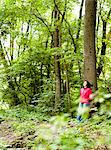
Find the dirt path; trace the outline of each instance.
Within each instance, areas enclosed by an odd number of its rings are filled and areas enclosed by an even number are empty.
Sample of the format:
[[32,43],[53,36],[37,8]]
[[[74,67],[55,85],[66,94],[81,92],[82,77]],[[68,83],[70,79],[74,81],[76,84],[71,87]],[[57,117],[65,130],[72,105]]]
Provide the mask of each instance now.
[[4,145],[0,146],[0,149],[11,149],[9,150],[13,149],[13,150],[17,148],[24,150],[27,150],[26,145],[26,137],[29,135],[20,135],[18,136],[11,127],[11,123],[12,123],[11,121],[5,122],[7,121],[3,121],[2,123],[1,121],[0,128],[0,141],[4,141],[3,142]]
[[[0,150],[18,150],[16,149],[23,150],[28,150],[32,148],[33,147],[27,146],[27,145],[29,141],[33,141],[37,138],[40,137],[40,140],[42,136],[43,137],[50,143],[57,139],[63,130],[63,132],[67,131],[69,127],[70,128],[76,128],[76,125],[73,123],[68,124],[68,126],[65,126],[60,129],[61,128],[57,128],[57,126],[53,124],[50,124],[46,122],[42,123],[36,123],[36,130],[33,132],[30,131],[26,133],[17,135],[17,134],[12,127],[12,124],[16,122],[9,120],[11,121],[2,121],[0,124]],[[111,150],[107,145],[103,144],[102,146],[102,144],[92,149],[86,149],[89,150]],[[96,133],[94,135],[94,133],[90,136],[92,136],[92,139],[99,138],[100,134]],[[88,130],[87,128],[86,130]]]
[[14,130],[13,130],[11,126],[13,125],[10,125],[14,123],[14,121],[2,121],[0,124],[0,142],[3,142],[2,147],[0,144],[0,150],[9,150],[7,149],[12,150],[10,149],[15,150],[18,148],[20,149],[18,150],[26,150],[31,149],[31,147],[27,147],[27,143],[29,140],[32,141],[37,137],[38,137],[38,135],[42,137],[43,136],[44,138],[49,140],[52,141],[56,138],[58,134],[57,131],[56,127],[53,125],[51,125],[47,123],[43,123],[39,124],[37,122],[37,128],[40,129],[35,132],[30,132],[19,135],[16,134]]

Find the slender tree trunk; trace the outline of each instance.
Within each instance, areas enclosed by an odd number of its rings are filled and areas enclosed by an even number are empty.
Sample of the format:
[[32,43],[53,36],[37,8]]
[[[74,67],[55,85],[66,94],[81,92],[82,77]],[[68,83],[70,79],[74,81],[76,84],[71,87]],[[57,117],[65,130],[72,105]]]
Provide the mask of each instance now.
[[41,63],[40,70],[40,84],[41,92],[43,92],[43,63]]
[[[12,81],[12,77],[9,75],[6,75],[6,77],[9,89],[12,95],[12,97],[14,100],[13,106],[14,105],[18,105],[19,103],[19,99],[17,94],[15,88],[14,82]],[[11,71],[9,69],[9,68],[7,60],[6,60],[2,45],[1,40],[0,43],[0,57],[2,61],[2,63],[4,66],[6,73],[7,74],[7,72]]]
[[83,8],[84,0],[82,0],[81,3],[79,14],[78,24],[77,28],[78,26],[76,37],[76,43],[75,48],[75,52],[77,52],[77,48],[78,44],[77,44],[80,34],[81,25],[82,19],[82,12]]
[[[61,102],[60,98],[61,100],[61,74],[60,67],[60,63],[59,58],[60,60],[60,55],[58,54],[57,53],[54,57],[55,71],[55,108],[58,112]],[[54,37],[53,35],[54,41],[54,47],[56,48],[60,46],[60,32],[59,28],[57,24],[59,21],[59,12],[57,8],[56,7],[55,5],[54,15],[55,27]]]
[[99,52],[99,36],[98,38],[99,32],[100,23],[101,11],[101,2],[98,7],[99,7],[99,11],[97,15],[97,19],[95,20],[97,20],[96,25],[97,23],[96,28],[96,54],[100,53]]
[[97,74],[98,78],[100,74],[101,74],[104,62],[103,57],[105,55],[106,51],[106,41],[105,43],[106,35],[106,25],[107,25],[106,21],[103,20],[103,30],[102,43],[101,54],[100,59],[97,70]]
[[61,101],[60,102],[61,96],[61,77],[60,68],[60,64],[59,60],[60,56],[56,55],[54,58],[55,64],[55,83],[56,81],[55,86],[55,106],[56,110],[57,110],[59,106]]
[[66,78],[66,91],[68,98],[67,96],[68,100],[67,98],[68,104],[68,111],[70,114],[71,105],[70,94],[69,81],[69,77],[68,64],[65,64],[65,68]]
[[[77,28],[79,29],[77,29],[76,40],[75,48],[74,52],[77,53],[79,48],[78,41],[80,34],[81,27],[82,17],[82,12],[83,8],[84,0],[81,1],[81,2],[79,14],[78,24]],[[77,61],[78,62],[78,66],[80,79],[81,79],[81,67],[79,57]]]
[[12,37],[10,40],[10,52],[11,62],[13,59],[13,55],[14,45],[14,41]]
[[93,89],[95,90],[97,89],[97,85],[96,68],[96,57],[95,40],[95,33],[96,17],[96,0],[86,0],[85,3],[85,20],[84,37],[84,79],[86,79],[91,82],[93,83]]
[[106,53],[106,45],[107,47],[106,43],[105,39],[106,41],[106,35],[107,31],[106,33],[107,25],[107,23],[109,19],[111,13],[111,9],[110,9],[107,15],[107,18],[104,19],[101,15],[101,17],[103,25],[103,28],[102,33],[103,31],[102,36],[102,41],[101,54],[98,66],[97,71],[97,76],[98,78],[101,73],[103,69],[104,61],[104,57]]
[[27,24],[27,28],[25,37],[26,39],[24,46],[23,53],[25,51],[28,46],[27,43],[27,39],[29,34],[30,24],[30,19]]

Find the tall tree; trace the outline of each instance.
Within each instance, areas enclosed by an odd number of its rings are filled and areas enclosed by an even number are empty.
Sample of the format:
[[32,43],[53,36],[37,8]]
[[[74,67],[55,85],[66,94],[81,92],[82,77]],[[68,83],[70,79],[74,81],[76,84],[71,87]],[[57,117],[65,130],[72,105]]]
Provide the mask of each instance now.
[[93,83],[93,87],[95,91],[97,89],[97,85],[96,68],[96,57],[95,40],[95,33],[96,17],[96,0],[86,0],[85,3],[85,19],[84,36],[84,79],[86,79]]
[[[59,108],[61,96],[61,79],[60,64],[60,60],[59,62],[60,57],[59,54],[57,54],[54,56],[55,70],[55,109],[58,110]],[[60,47],[60,34],[59,25],[60,15],[56,5],[55,6],[54,11],[53,15],[54,13],[54,18],[55,30],[53,36],[54,42],[54,46],[55,48]]]

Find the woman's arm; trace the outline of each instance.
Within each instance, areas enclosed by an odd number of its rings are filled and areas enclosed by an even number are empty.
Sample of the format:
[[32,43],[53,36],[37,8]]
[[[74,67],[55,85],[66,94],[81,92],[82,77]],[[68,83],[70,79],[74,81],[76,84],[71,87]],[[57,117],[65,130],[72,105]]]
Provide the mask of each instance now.
[[96,93],[93,93],[89,95],[89,97],[92,101],[98,94],[97,91]]

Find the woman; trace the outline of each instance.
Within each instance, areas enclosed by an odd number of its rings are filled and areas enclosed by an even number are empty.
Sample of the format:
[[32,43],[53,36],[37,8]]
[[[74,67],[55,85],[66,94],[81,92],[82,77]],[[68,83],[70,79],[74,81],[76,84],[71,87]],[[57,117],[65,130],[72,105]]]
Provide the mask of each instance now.
[[92,92],[91,86],[93,86],[89,83],[91,82],[88,82],[86,79],[83,84],[83,88],[81,88],[80,93],[80,101],[79,105],[78,112],[77,120],[82,121],[80,120],[85,119],[89,117],[90,105],[91,101],[94,97],[94,93],[93,95]]

